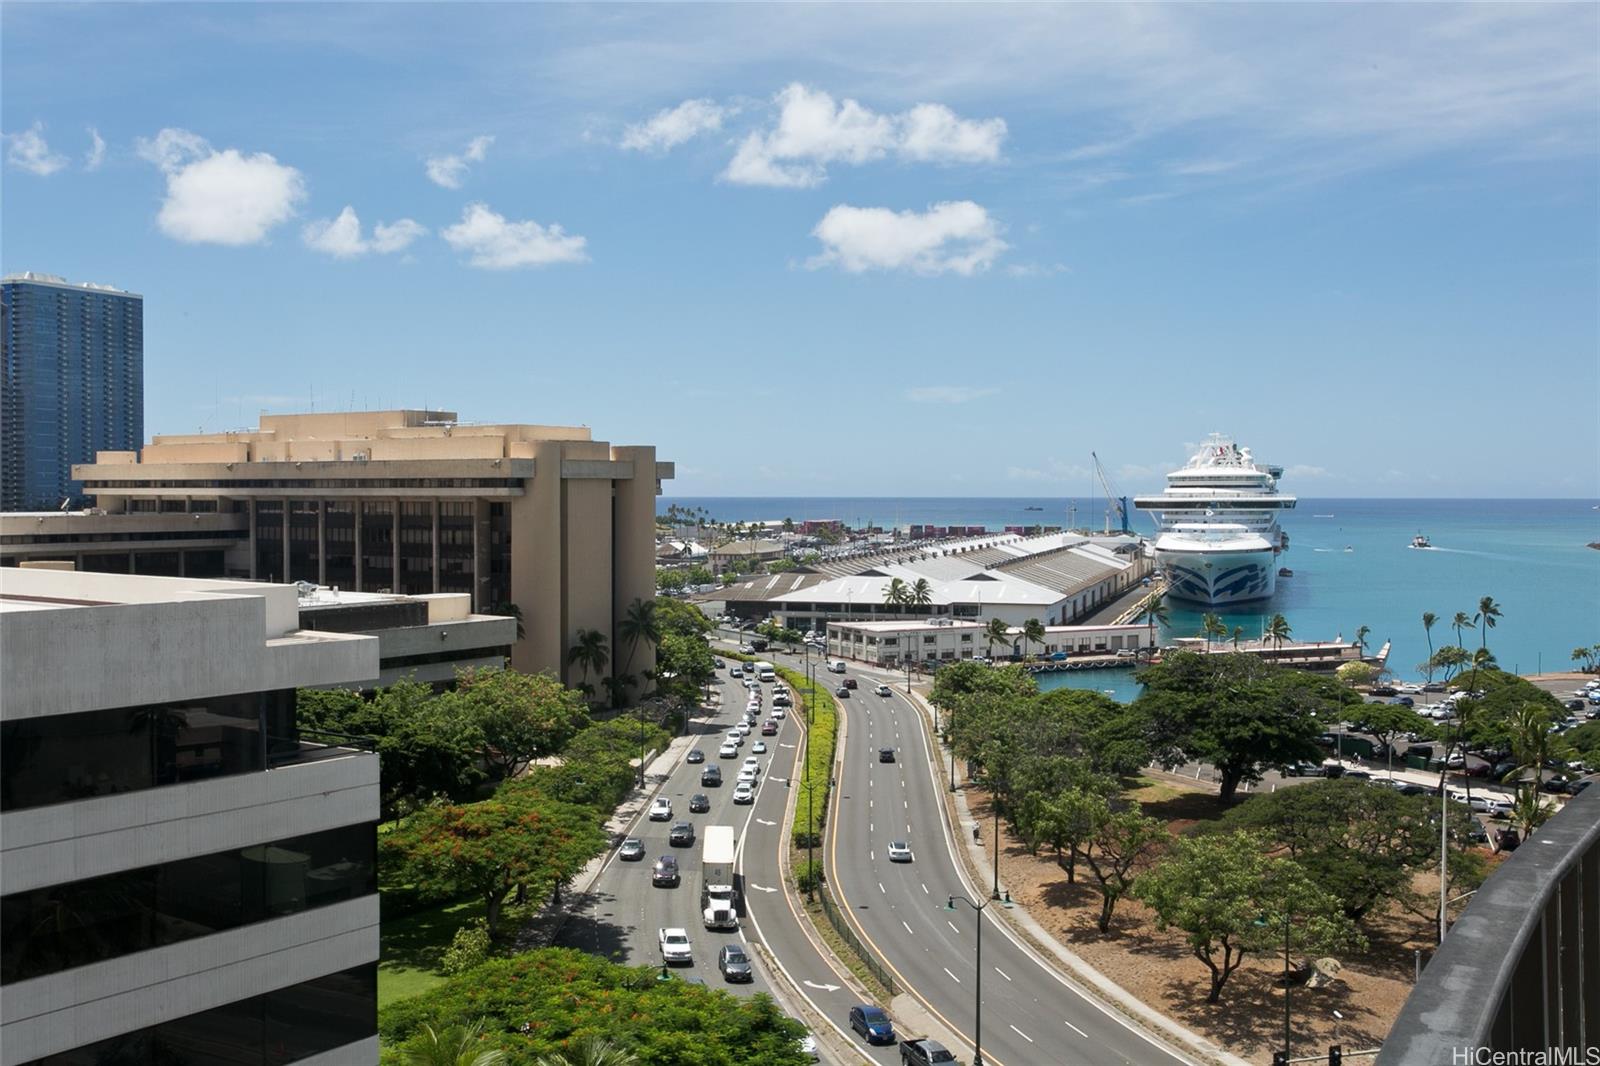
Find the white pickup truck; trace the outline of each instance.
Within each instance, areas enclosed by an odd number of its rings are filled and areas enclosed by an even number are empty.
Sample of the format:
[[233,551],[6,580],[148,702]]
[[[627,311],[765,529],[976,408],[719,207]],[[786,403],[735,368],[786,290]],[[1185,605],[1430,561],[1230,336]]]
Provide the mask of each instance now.
[[658,929],[658,940],[664,963],[692,963],[692,944],[685,930],[678,927]]

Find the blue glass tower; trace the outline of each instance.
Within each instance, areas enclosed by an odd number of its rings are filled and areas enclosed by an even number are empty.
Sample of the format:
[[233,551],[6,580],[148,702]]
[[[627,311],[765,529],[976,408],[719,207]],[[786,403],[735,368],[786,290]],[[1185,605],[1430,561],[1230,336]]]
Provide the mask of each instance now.
[[72,464],[92,462],[98,450],[137,450],[143,442],[143,302],[139,295],[101,286],[69,283],[57,276],[27,272],[0,279],[0,365],[0,511],[55,509],[68,499],[81,504],[81,484],[71,479]]

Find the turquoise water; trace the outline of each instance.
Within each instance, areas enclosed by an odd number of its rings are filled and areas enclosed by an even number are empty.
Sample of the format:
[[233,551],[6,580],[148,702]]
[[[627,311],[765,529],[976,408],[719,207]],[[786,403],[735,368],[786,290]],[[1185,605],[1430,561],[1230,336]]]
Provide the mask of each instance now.
[[[1600,552],[1585,545],[1600,540],[1600,512],[1591,500],[1302,500],[1282,521],[1291,545],[1279,562],[1295,575],[1280,579],[1273,599],[1219,612],[1228,626],[1256,636],[1272,613],[1284,613],[1298,640],[1353,639],[1358,627],[1366,624],[1373,649],[1392,640],[1390,667],[1408,678],[1429,653],[1420,617],[1427,610],[1440,616],[1433,630],[1434,647],[1456,641],[1448,620],[1459,610],[1474,615],[1480,596],[1492,596],[1504,614],[1487,639],[1503,667],[1526,674],[1569,669],[1574,646],[1600,642]],[[658,510],[672,504],[706,507],[719,520],[838,518],[851,523],[969,525],[1065,524],[1068,502],[1059,498],[817,499],[785,498],[662,498]],[[1105,680],[1124,671],[1086,671],[1041,676],[1042,683],[1133,692],[1132,678]],[[1201,609],[1172,603],[1163,638],[1198,635]],[[1079,500],[1076,513],[1077,524],[1104,524],[1104,501]],[[1428,552],[1407,546],[1418,531],[1427,534],[1437,548]],[[1131,528],[1146,535],[1154,531],[1150,516],[1134,513]],[[1462,636],[1468,647],[1478,647],[1477,631]]]

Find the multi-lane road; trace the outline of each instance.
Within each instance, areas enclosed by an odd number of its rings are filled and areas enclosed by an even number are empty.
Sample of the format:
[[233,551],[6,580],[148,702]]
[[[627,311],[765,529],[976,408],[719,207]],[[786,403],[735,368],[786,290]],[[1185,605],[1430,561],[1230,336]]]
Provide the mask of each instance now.
[[[964,1046],[952,1049],[969,1061],[978,1032],[975,994],[982,980],[982,1045],[985,1062],[997,1066],[1108,1066],[1115,1063],[1176,1065],[1187,1061],[1076,988],[1021,941],[993,912],[978,913],[961,903],[947,911],[947,897],[961,893],[982,904],[987,894],[969,888],[956,863],[922,714],[899,690],[882,697],[874,690],[891,675],[851,668],[860,685],[841,706],[840,767],[823,847],[825,869],[856,933],[896,975],[897,984],[925,1010]],[[870,1048],[846,1029],[848,1010],[859,1000],[801,923],[806,922],[783,891],[780,857],[788,843],[781,831],[799,756],[803,714],[791,714],[768,744],[754,804],[733,805],[733,776],[759,734],[749,738],[736,759],[718,759],[720,737],[744,712],[741,684],[719,671],[720,706],[690,727],[693,739],[673,750],[697,747],[725,773],[721,788],[700,786],[701,766],[677,759],[656,794],[672,800],[674,820],[689,819],[700,833],[708,825],[733,825],[737,836],[744,907],[738,932],[713,932],[701,927],[699,901],[699,845],[673,849],[666,839],[671,823],[640,820],[626,831],[645,842],[646,860],[624,863],[612,854],[586,899],[562,930],[558,942],[633,964],[660,964],[656,929],[681,925],[694,941],[694,963],[676,971],[737,992],[773,991],[773,964],[788,975],[784,987],[798,992],[833,1030],[834,1046],[850,1045],[858,1059],[890,1066],[899,1060],[895,1047]],[[715,963],[720,945],[734,939],[766,950],[747,950],[757,962],[757,977],[750,985],[725,985]],[[650,875],[656,856],[677,852],[683,880],[678,888],[653,888]],[[913,862],[890,862],[886,846],[902,838],[912,843]],[[710,796],[710,813],[689,815],[689,798],[698,791]],[[798,670],[804,664],[797,658],[770,651],[764,657]],[[978,923],[982,924],[982,972],[976,968]],[[840,682],[814,659],[820,682]],[[879,762],[879,748],[895,748],[895,762]],[[769,684],[763,718],[772,707]]]

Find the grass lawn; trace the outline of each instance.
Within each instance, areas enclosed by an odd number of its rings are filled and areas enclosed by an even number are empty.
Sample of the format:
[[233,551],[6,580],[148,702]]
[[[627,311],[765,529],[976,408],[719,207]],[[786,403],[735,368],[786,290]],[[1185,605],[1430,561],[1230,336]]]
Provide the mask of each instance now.
[[439,967],[456,931],[470,921],[484,916],[485,907],[481,899],[459,901],[382,922],[380,937],[381,948],[378,975],[378,1004],[380,1009],[391,1002],[421,993],[446,979]]

